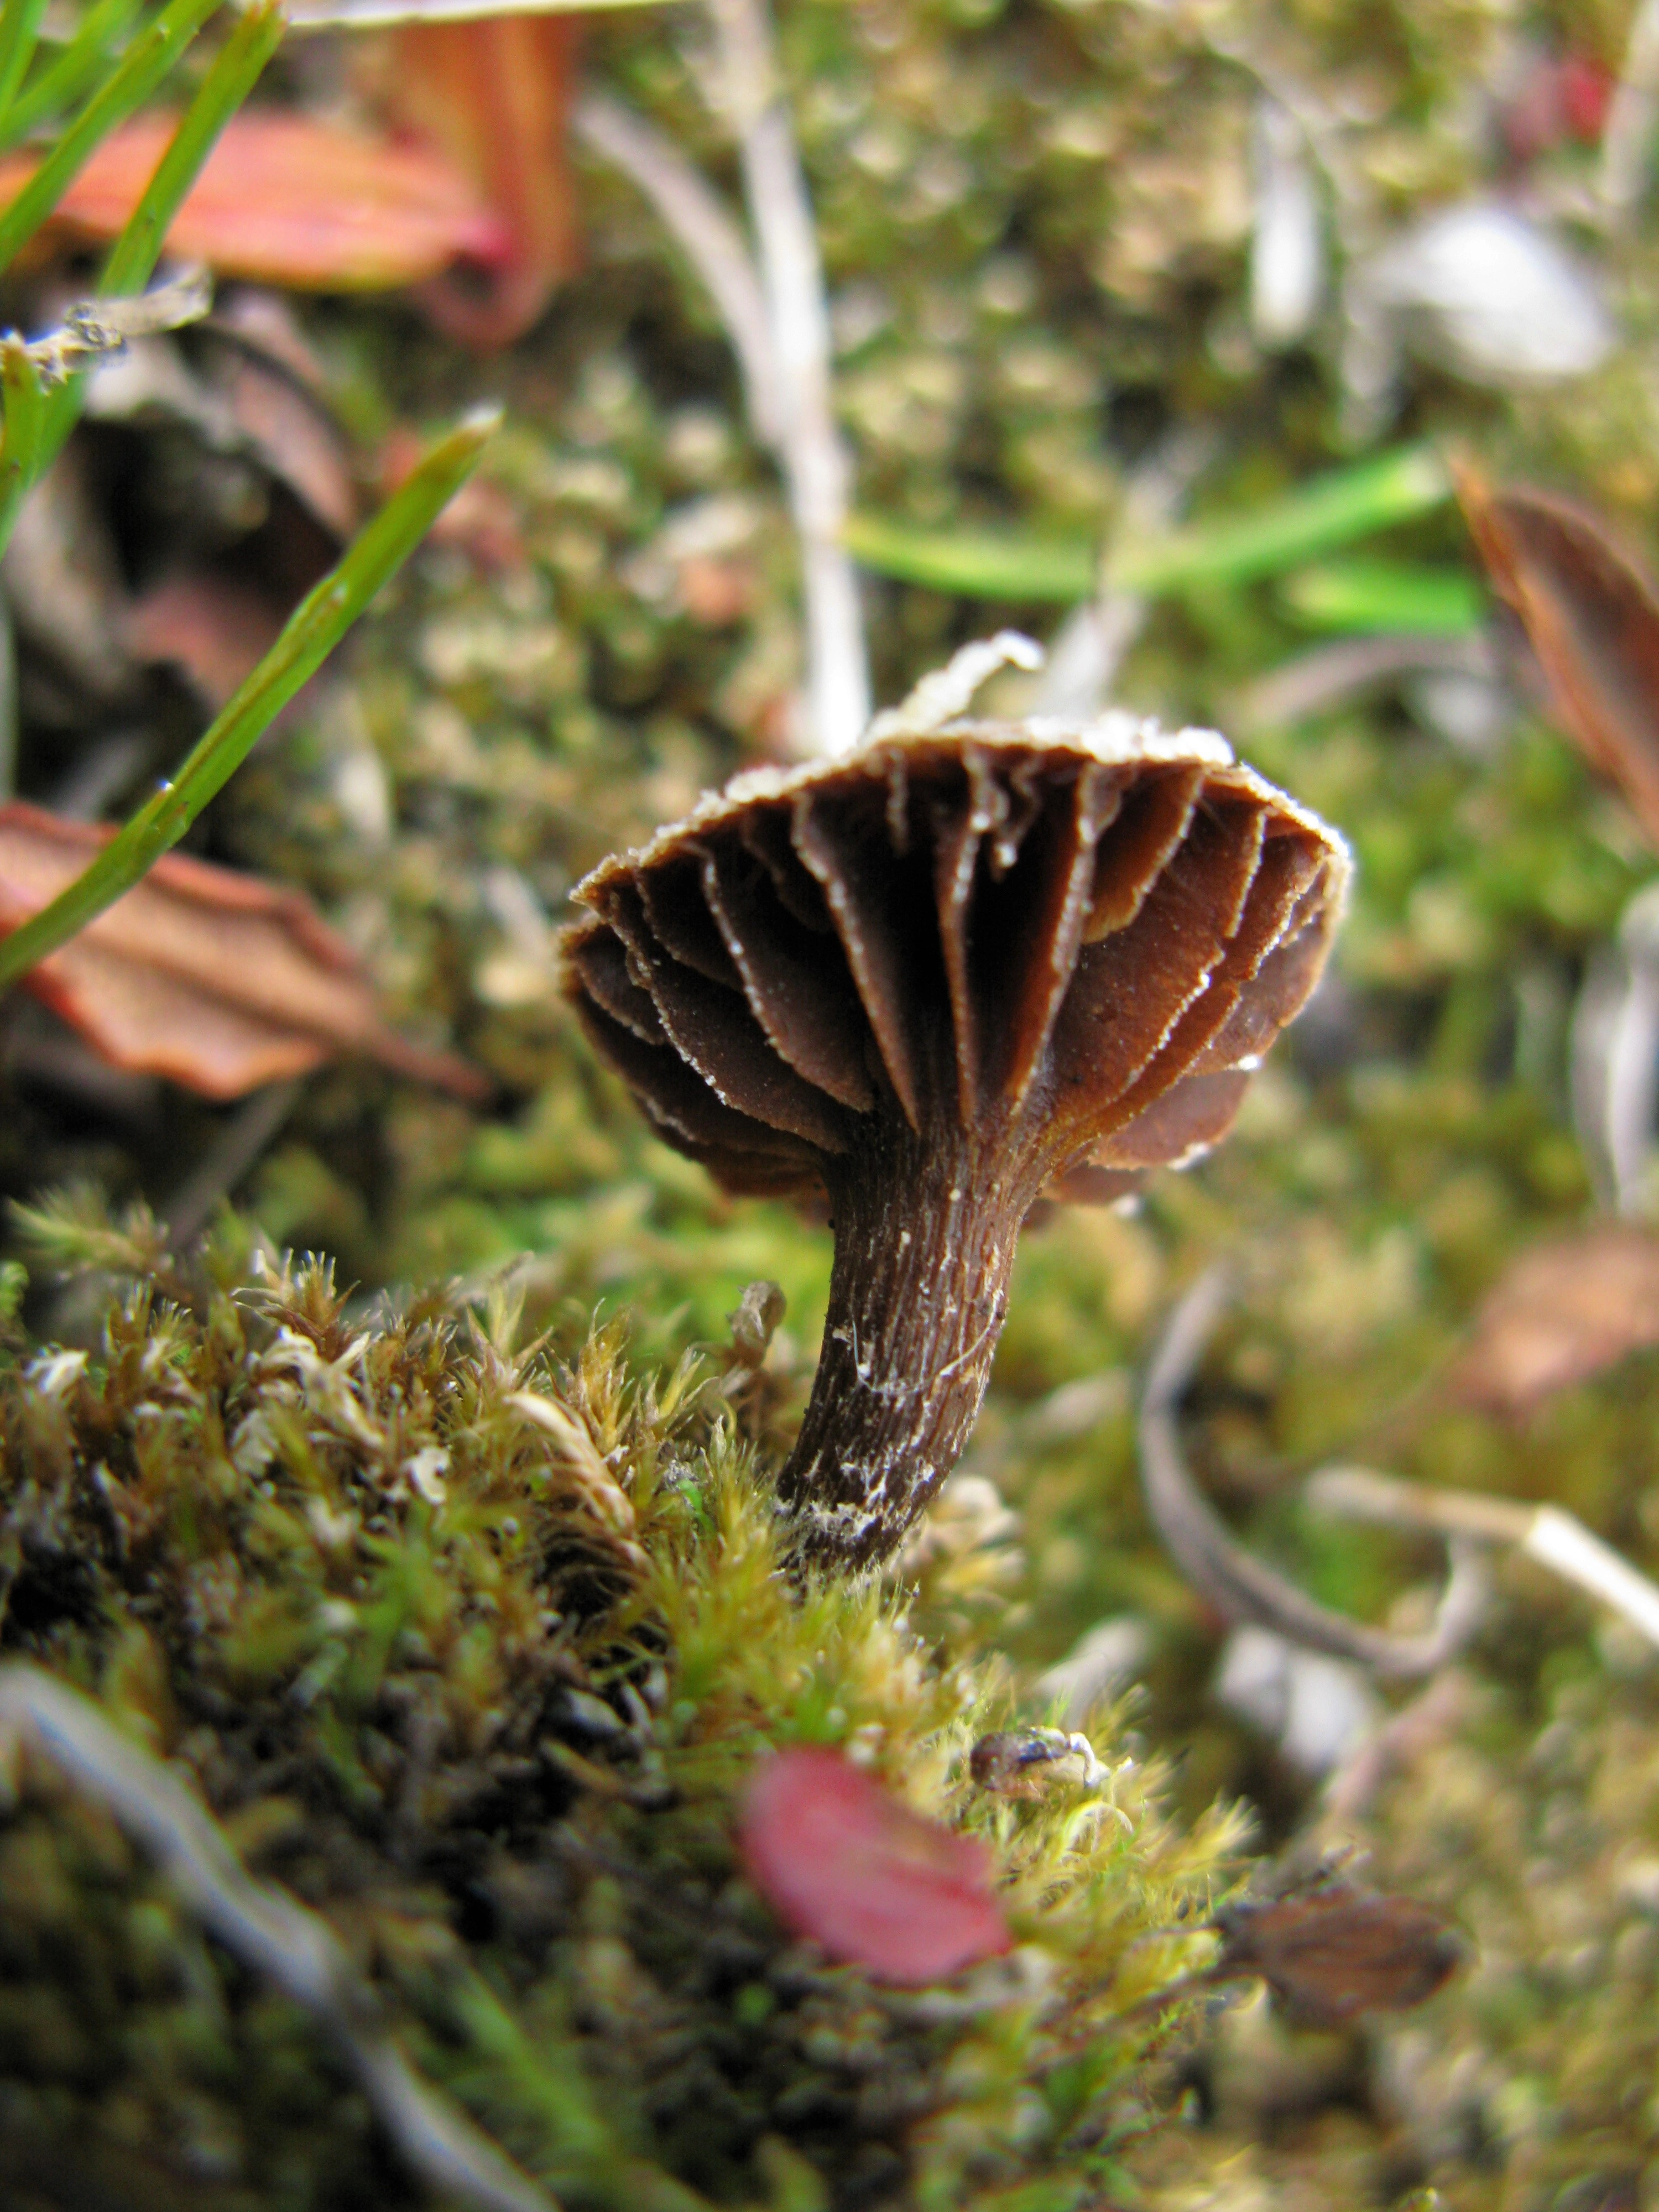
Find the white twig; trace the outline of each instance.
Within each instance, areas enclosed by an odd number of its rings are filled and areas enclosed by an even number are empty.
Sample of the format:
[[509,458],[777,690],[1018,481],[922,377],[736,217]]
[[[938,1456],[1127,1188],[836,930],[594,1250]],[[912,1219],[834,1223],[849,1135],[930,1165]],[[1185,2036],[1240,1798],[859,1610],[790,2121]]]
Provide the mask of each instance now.
[[1655,1645],[1659,1645],[1659,1588],[1569,1513],[1552,1504],[1535,1505],[1474,1493],[1427,1488],[1358,1468],[1335,1467],[1310,1477],[1304,1493],[1310,1504],[1330,1514],[1389,1524],[1455,1532],[1481,1540],[1509,1544],[1620,1614]]
[[855,568],[842,541],[852,477],[848,457],[834,414],[830,380],[830,333],[817,237],[787,109],[782,96],[765,0],[708,0],[717,38],[724,101],[738,144],[749,218],[755,237],[782,401],[782,462],[802,555],[810,714],[814,750],[834,755],[856,744],[870,719],[871,698],[866,647]]
[[623,173],[645,196],[706,286],[738,359],[750,423],[757,439],[781,459],[785,441],[785,412],[765,295],[742,230],[703,176],[665,136],[620,102],[601,93],[588,92],[577,103],[572,118],[578,136]]
[[0,1668],[0,1776],[15,1746],[51,1766],[71,1787],[103,1808],[157,1863],[174,1893],[225,1948],[309,2013],[330,2035],[362,2086],[371,2107],[411,2172],[431,2191],[484,2212],[558,2212],[555,2200],[507,2158],[468,2118],[416,2075],[375,2016],[374,2004],[324,1919],[248,1874],[207,1810],[157,1759],[120,1735],[86,1696],[32,1664],[15,1662]]
[[70,307],[58,328],[29,343],[25,349],[46,388],[64,383],[71,374],[96,360],[106,360],[123,355],[132,340],[183,327],[207,316],[214,299],[211,275],[204,265],[193,264],[143,294],[93,298]]
[[1468,1644],[1485,1607],[1486,1585],[1468,1544],[1455,1539],[1449,1547],[1451,1568],[1431,1629],[1420,1636],[1401,1636],[1360,1623],[1324,1607],[1240,1547],[1192,1481],[1181,1449],[1176,1418],[1178,1406],[1231,1291],[1226,1273],[1216,1267],[1201,1277],[1173,1313],[1153,1359],[1143,1396],[1139,1442],[1144,1488],[1150,1516],[1167,1548],[1200,1595],[1231,1620],[1257,1623],[1312,1650],[1357,1661],[1396,1680],[1431,1674]]

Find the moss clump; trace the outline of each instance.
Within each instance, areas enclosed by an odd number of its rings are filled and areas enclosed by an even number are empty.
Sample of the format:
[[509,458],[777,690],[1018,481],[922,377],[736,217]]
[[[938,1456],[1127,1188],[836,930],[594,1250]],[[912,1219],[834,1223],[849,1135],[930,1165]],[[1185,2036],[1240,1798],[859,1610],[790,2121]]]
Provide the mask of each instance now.
[[[1012,1708],[1006,1676],[928,1649],[897,1587],[793,1586],[779,1571],[767,1483],[748,1436],[763,1398],[735,1355],[649,1381],[630,1376],[616,1326],[593,1332],[566,1366],[544,1341],[522,1344],[510,1299],[466,1307],[434,1297],[366,1316],[341,1298],[324,1263],[250,1267],[246,1234],[227,1224],[191,1273],[173,1271],[147,1217],[101,1224],[82,1206],[37,1216],[36,1237],[120,1270],[95,1353],[9,1354],[0,1384],[0,1646],[66,1676],[194,1782],[252,1866],[327,1915],[414,2057],[570,2204],[1002,2204],[1065,2207],[1094,2199],[1157,2112],[1157,1993],[1207,1953],[1195,1924],[1239,1831],[1224,1816],[1181,1835],[1159,1814],[1159,1774],[1122,1759],[1111,1802],[1071,1787],[1019,1806],[972,1796],[963,1753]],[[96,2202],[100,2187],[155,2207],[397,2203],[408,2193],[358,2100],[308,2022],[194,1930],[98,1810],[28,1775],[0,1820],[0,2180],[40,2204]],[[921,1996],[884,1990],[788,1941],[740,1877],[732,1840],[733,1799],[763,1747],[794,1740],[847,1745],[919,1808],[978,1829],[996,1851],[1018,1947],[1012,1959]]]

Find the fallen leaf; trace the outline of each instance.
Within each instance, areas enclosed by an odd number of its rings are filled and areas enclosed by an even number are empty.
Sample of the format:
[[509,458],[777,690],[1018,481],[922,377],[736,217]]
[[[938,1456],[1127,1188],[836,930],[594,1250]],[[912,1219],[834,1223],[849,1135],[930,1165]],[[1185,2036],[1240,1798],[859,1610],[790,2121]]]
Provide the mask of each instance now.
[[1514,1418],[1523,1414],[1556,1391],[1601,1372],[1637,1349],[1659,1345],[1659,1238],[1635,1226],[1609,1224],[1570,1239],[1544,1244],[1527,1253],[1490,1292],[1476,1319],[1473,1340],[1452,1370],[1449,1387],[1462,1403]]
[[[167,854],[143,881],[24,977],[22,986],[70,1022],[103,1058],[119,1068],[161,1074],[213,1099],[231,1099],[271,1081],[305,1073],[340,1053],[363,1053],[402,1073],[472,1100],[489,1095],[488,1079],[461,1058],[410,1045],[383,1022],[355,957],[297,892],[178,854]],[[0,806],[0,936],[21,925],[75,878],[114,833],[111,829],[62,819],[23,802]]]
[[[330,291],[388,289],[423,282],[465,258],[488,270],[505,264],[515,249],[511,234],[463,172],[435,149],[395,144],[288,111],[253,110],[237,115],[227,126],[167,233],[168,249],[178,257],[205,262],[222,274],[257,279],[294,289]],[[173,136],[177,117],[155,112],[135,118],[106,139],[77,176],[42,234],[111,240],[123,229]],[[13,201],[39,164],[38,152],[0,161],[0,206]]]
[[397,30],[384,97],[392,118],[448,159],[474,185],[504,229],[504,247],[483,267],[441,278],[427,288],[423,303],[439,326],[465,343],[490,349],[507,344],[538,319],[558,282],[578,264],[575,200],[565,140],[578,26],[572,16],[518,14],[450,22],[415,22]]
[[898,1986],[924,1986],[1009,1949],[1012,1939],[992,1889],[992,1863],[984,1846],[917,1815],[836,1751],[804,1747],[780,1751],[762,1761],[749,1787],[740,1820],[740,1844],[747,1875],[781,1919],[837,1961],[859,1966],[875,1980]]
[[191,569],[165,578],[131,602],[120,626],[119,637],[135,660],[145,665],[170,665],[179,669],[210,709],[222,708],[276,641],[284,620],[284,609],[253,584],[203,569]]
[[1568,501],[1526,488],[1493,489],[1466,466],[1456,471],[1459,498],[1496,592],[1518,615],[1547,684],[1555,714],[1592,763],[1620,786],[1653,845],[1659,848],[1659,594],[1642,566],[1612,538],[1598,518]]
[[1215,1917],[1223,1950],[1210,1978],[1218,1980],[1258,1974],[1298,2016],[1310,2023],[1334,2027],[1367,2012],[1403,2010],[1427,2000],[1469,1956],[1469,1942],[1455,1923],[1434,1908],[1408,1897],[1379,1893],[1340,1878],[1325,1880],[1277,1898],[1224,1905]]

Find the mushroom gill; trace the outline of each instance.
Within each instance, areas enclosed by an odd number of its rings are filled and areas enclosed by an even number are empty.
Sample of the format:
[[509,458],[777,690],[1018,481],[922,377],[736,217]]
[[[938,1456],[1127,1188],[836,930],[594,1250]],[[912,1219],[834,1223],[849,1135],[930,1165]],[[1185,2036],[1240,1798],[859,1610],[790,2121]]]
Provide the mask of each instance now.
[[1231,1127],[1252,1067],[1317,981],[1340,910],[1349,863],[1340,839],[1200,731],[1169,735],[1122,714],[1079,726],[914,715],[882,717],[858,751],[797,769],[745,773],[639,850],[607,860],[576,890],[592,912],[566,933],[566,987],[592,1038],[667,1143],[703,1163],[728,1190],[826,1200],[836,1240],[824,1343],[801,1433],[779,1480],[802,1554],[814,1564],[863,1566],[889,1556],[954,1465],[976,1416],[1003,1318],[1019,1224],[1039,1197],[1109,1199],[1156,1165],[1190,1161]]

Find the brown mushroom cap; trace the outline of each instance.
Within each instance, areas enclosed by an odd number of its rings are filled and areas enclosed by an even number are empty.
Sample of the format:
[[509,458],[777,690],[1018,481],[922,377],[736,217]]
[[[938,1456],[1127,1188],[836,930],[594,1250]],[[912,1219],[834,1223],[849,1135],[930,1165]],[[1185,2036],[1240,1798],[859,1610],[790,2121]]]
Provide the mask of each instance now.
[[939,727],[875,734],[857,752],[800,769],[746,773],[640,850],[606,860],[576,890],[592,913],[566,934],[567,988],[592,1038],[668,1143],[704,1163],[728,1189],[827,1198],[837,1238],[829,1318],[813,1398],[780,1486],[809,1556],[861,1565],[887,1556],[951,1468],[975,1416],[1002,1320],[1017,1230],[1039,1195],[1112,1197],[1154,1165],[1186,1163],[1226,1132],[1260,1054],[1307,999],[1323,964],[1348,873],[1346,848],[1328,828],[1246,768],[1209,732],[1174,734],[1118,714],[1086,726],[953,719]]

